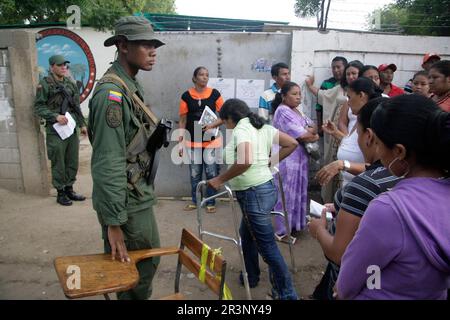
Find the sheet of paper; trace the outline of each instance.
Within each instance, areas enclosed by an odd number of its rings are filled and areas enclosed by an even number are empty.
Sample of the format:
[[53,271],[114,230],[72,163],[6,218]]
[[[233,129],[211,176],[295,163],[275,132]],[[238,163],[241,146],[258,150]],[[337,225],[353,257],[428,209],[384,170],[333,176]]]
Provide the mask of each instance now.
[[254,79],[237,79],[236,88],[236,98],[240,99],[246,102],[249,108],[258,108],[259,104],[259,98],[263,93],[265,88],[264,85],[264,80]]
[[76,123],[75,121],[69,112],[65,112],[65,116],[68,120],[68,122],[66,125],[62,125],[57,122],[58,123],[53,124],[53,126],[55,130],[61,138],[63,140],[64,140],[71,136],[74,132],[75,126],[76,128]]
[[220,93],[223,98],[224,101],[229,100],[227,99],[235,98],[235,79],[233,78],[209,78],[208,85],[209,87],[217,89]]
[[[320,218],[321,216],[322,210],[326,207],[321,204],[313,200],[310,200],[310,215],[317,218]],[[326,216],[327,220],[332,220],[333,218],[333,217],[332,213],[328,212],[326,212]]]
[[[217,116],[212,110],[209,106],[205,106],[205,108],[200,119],[198,123],[203,126],[216,122],[218,118]],[[206,134],[212,137],[213,136],[217,136],[219,129],[218,127],[216,128],[205,131],[205,135]]]

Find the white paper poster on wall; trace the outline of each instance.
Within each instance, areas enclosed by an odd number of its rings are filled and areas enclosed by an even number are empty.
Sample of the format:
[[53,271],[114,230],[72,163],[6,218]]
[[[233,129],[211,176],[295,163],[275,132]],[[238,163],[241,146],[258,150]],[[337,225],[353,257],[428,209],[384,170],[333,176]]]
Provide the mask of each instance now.
[[231,98],[235,98],[235,79],[233,78],[209,78],[208,85],[209,87],[217,89],[221,94],[221,95],[225,101]]
[[259,102],[259,98],[263,93],[265,88],[264,85],[265,81],[257,79],[237,79],[236,90],[236,98],[240,99],[246,102],[250,108],[258,108]]

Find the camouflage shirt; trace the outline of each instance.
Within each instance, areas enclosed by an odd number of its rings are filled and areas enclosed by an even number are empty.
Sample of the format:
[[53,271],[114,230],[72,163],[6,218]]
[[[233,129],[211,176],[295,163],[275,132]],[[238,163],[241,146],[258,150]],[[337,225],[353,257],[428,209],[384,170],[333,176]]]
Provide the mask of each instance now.
[[[64,98],[62,93],[58,92],[55,80],[49,76],[41,80],[38,85],[35,102],[35,114],[42,118],[46,121],[47,130],[52,130],[51,124],[56,123],[56,117],[60,114],[61,108]],[[57,83],[63,85],[68,92],[72,96],[77,107],[80,107],[80,100],[79,91],[75,83],[65,76],[62,81],[58,81]],[[79,127],[85,126],[85,121],[83,117],[69,109],[69,111]]]

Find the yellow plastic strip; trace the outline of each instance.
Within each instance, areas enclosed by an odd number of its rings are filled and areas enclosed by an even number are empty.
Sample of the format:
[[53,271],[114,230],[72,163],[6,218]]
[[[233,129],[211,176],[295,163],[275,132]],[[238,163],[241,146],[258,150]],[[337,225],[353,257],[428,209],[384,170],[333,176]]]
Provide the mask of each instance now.
[[[205,244],[202,245],[201,264],[199,272],[199,279],[203,284],[205,281],[206,267],[208,255],[210,248]],[[212,250],[212,255],[209,267],[211,271],[214,271],[215,259],[216,255],[222,255],[222,250],[223,249],[220,248]],[[232,300],[232,296],[231,291],[225,282],[223,290],[223,299],[226,300]],[[220,281],[221,279],[221,275],[217,273],[216,278]]]
[[210,270],[214,270],[215,263],[215,259],[216,255],[221,256],[222,254],[222,248],[217,248],[219,249],[213,249],[212,251],[212,255],[210,263]]
[[201,264],[199,272],[199,279],[203,284],[205,281],[206,265],[208,256],[209,248],[206,244],[203,244],[202,249],[201,260]]
[[224,285],[223,292],[223,299],[226,300],[233,300],[232,296],[231,291],[227,285],[226,286],[226,282]]

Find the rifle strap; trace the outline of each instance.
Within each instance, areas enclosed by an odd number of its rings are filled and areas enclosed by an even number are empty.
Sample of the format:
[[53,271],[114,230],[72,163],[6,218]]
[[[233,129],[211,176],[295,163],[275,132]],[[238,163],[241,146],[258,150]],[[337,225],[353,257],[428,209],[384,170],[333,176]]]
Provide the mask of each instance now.
[[105,74],[102,78],[102,82],[111,82],[122,87],[127,93],[128,96],[132,97],[133,102],[145,113],[152,122],[156,125],[158,124],[159,120],[156,116],[143,102],[136,93],[131,92],[131,91],[123,80],[115,74],[111,72]]

